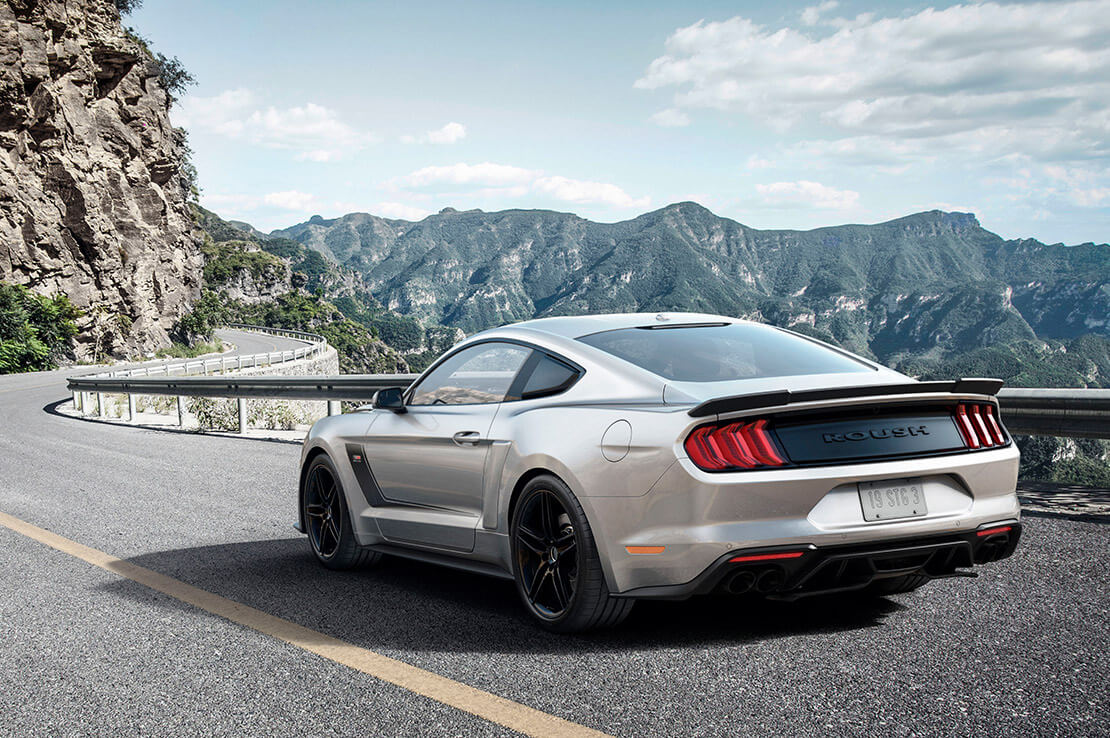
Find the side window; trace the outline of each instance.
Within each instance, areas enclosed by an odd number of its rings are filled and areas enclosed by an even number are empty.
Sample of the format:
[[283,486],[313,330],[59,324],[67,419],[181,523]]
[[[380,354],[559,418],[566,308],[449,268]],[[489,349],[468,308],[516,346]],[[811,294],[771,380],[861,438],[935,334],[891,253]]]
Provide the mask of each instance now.
[[491,342],[475,345],[458,352],[439,365],[416,386],[409,401],[409,405],[431,405],[442,404],[453,405],[494,403],[502,401],[521,367],[532,350],[507,343]]
[[537,362],[519,391],[520,399],[526,399],[556,394],[570,387],[579,378],[579,370],[559,360],[537,351]]

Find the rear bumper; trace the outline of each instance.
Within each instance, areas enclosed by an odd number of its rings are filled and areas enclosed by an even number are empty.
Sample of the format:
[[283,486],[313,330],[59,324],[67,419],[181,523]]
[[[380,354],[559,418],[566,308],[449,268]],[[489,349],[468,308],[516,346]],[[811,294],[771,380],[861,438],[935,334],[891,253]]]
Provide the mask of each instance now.
[[1021,535],[1021,524],[1015,519],[986,524],[975,530],[911,539],[901,539],[840,546],[783,546],[732,551],[722,556],[691,581],[682,584],[646,587],[623,592],[616,596],[643,599],[685,599],[695,595],[715,593],[730,594],[757,593],[773,599],[794,600],[808,596],[860,590],[881,579],[913,575],[934,579],[976,575],[970,568],[1006,558],[1013,554]]
[[[1015,491],[1019,459],[1016,446],[934,458],[876,462],[831,467],[795,468],[712,474],[700,470],[683,457],[666,469],[647,493],[639,497],[617,496],[580,496],[595,536],[611,592],[624,594],[691,582],[729,552],[796,547],[868,546],[878,542],[905,541],[971,532],[1000,520],[1020,520],[1020,507]],[[860,482],[916,477],[923,479],[929,508],[926,516],[880,522],[864,520],[858,488]],[[662,552],[644,556],[628,548],[657,547]]]

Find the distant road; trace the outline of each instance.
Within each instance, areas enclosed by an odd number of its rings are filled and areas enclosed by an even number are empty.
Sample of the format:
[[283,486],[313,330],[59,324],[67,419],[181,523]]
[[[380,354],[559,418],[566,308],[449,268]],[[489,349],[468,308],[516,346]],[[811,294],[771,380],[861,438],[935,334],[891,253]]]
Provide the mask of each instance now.
[[[81,544],[336,638],[611,735],[1103,735],[1110,704],[1109,526],[1107,517],[1044,513],[1026,518],[1026,537],[1014,558],[984,569],[980,579],[936,582],[917,593],[867,603],[847,598],[791,604],[750,604],[726,599],[643,605],[620,631],[575,638],[537,632],[521,611],[511,584],[387,557],[380,568],[353,574],[330,573],[317,566],[294,530],[297,445],[114,425],[52,414],[52,404],[69,399],[64,380],[72,370],[0,377],[0,511]],[[507,735],[506,729],[207,613],[0,526],[0,735],[104,734],[243,735]],[[246,354],[300,346],[290,339],[229,331],[223,334]]]

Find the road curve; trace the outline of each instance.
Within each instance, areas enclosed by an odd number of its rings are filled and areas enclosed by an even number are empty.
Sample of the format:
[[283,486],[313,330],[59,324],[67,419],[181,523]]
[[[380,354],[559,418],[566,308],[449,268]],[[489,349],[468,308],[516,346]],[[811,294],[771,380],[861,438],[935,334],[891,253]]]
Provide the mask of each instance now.
[[[303,539],[291,530],[298,448],[292,444],[127,427],[56,415],[51,407],[66,398],[65,371],[0,377],[0,511],[100,551],[320,632],[586,726],[617,735],[1074,735],[1104,734],[1110,667],[1107,569],[1110,559],[1107,519],[1048,514],[1028,518],[1024,543],[1013,558],[985,570],[980,579],[939,581],[914,594],[867,602],[849,599],[753,605],[725,599],[641,605],[620,631],[572,638],[541,633],[525,619],[510,584],[388,558],[379,568],[352,574],[329,573],[313,563]],[[0,527],[0,729],[0,735],[152,733],[182,735],[506,735],[505,729],[206,613]],[[284,339],[246,334],[228,337],[245,353],[289,348]]]

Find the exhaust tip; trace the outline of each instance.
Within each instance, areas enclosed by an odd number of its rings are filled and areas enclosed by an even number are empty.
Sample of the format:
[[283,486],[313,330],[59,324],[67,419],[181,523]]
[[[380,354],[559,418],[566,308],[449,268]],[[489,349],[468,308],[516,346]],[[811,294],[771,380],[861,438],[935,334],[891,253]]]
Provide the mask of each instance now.
[[750,591],[756,582],[756,575],[750,571],[740,571],[734,575],[727,583],[725,589],[732,594],[742,594]]
[[781,570],[776,568],[769,568],[760,573],[756,581],[756,589],[761,593],[769,593],[780,589],[784,583],[785,578]]

